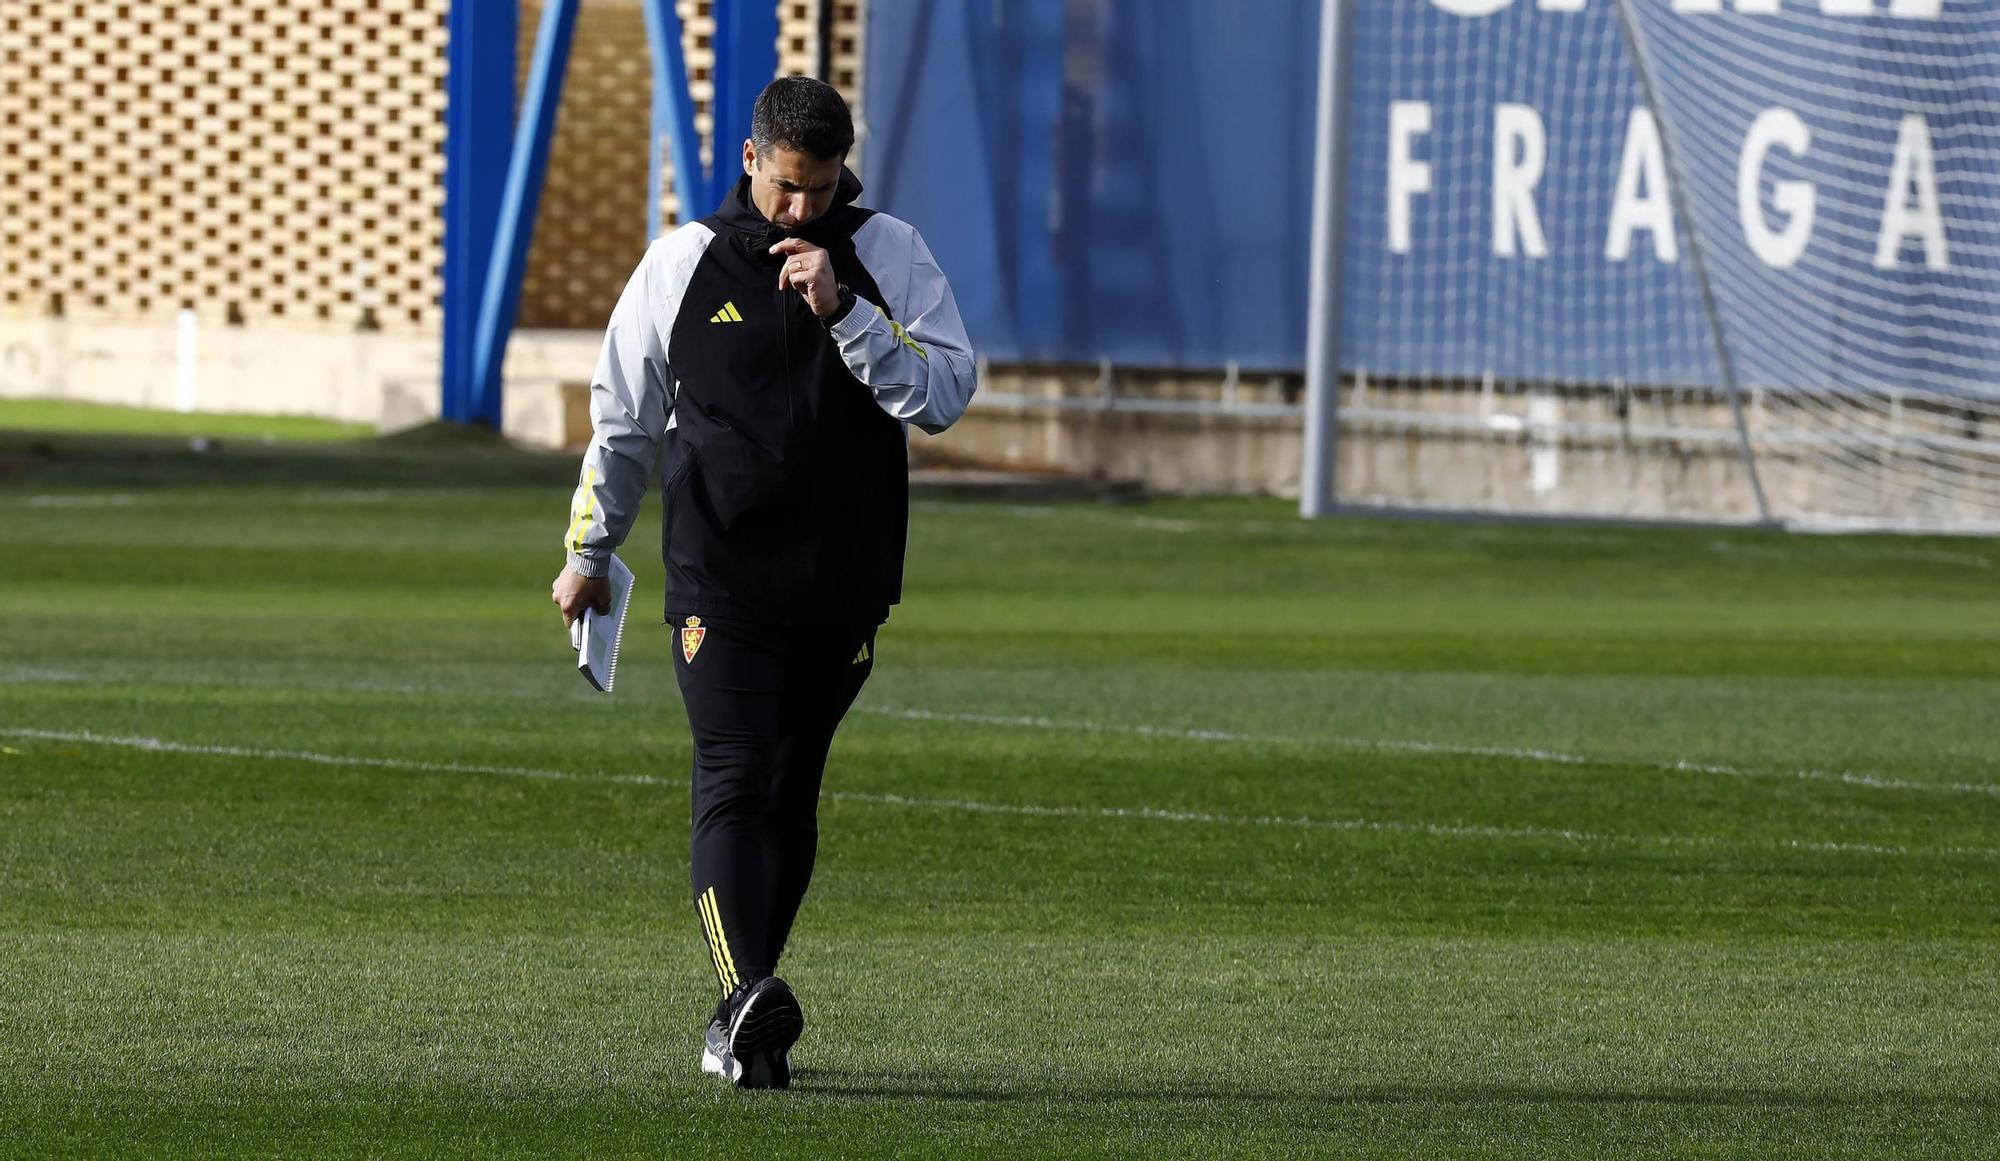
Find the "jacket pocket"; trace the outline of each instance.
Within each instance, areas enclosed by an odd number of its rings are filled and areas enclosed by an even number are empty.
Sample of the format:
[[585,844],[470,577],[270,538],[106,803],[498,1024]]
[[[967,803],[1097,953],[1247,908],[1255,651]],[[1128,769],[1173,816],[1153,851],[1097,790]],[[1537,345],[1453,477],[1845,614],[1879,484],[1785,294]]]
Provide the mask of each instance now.
[[699,447],[699,469],[692,474],[700,496],[719,528],[726,530],[780,517],[790,505],[792,489],[783,463],[749,440],[728,429],[719,429]]
[[683,445],[683,460],[666,479],[662,488],[663,519],[662,524],[663,546],[663,556],[670,557],[674,537],[677,502],[681,492],[685,491],[685,483],[695,465],[695,455],[692,446]]

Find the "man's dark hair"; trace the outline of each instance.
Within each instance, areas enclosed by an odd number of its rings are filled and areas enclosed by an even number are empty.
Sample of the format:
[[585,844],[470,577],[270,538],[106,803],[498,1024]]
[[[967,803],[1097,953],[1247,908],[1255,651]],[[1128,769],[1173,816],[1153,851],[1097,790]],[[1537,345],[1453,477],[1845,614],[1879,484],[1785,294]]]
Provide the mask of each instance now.
[[786,76],[773,81],[759,95],[754,105],[751,138],[758,157],[768,157],[774,146],[802,152],[822,161],[846,156],[855,137],[850,110],[836,89],[824,82],[805,76]]

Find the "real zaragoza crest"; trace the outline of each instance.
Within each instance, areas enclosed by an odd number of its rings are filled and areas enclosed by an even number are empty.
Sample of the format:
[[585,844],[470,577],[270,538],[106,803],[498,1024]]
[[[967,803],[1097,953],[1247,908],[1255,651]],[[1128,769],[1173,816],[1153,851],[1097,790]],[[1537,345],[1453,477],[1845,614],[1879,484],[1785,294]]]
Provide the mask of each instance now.
[[697,616],[691,616],[686,619],[685,626],[680,631],[681,647],[686,662],[692,662],[700,648],[707,630],[702,626],[701,619]]

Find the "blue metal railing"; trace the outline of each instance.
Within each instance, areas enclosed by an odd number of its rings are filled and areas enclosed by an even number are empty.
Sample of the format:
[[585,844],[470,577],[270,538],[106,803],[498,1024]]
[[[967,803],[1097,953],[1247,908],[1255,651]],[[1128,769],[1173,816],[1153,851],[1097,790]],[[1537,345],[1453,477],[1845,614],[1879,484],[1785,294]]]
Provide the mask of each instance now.
[[[580,0],[545,0],[518,122],[513,121],[513,74],[519,22],[519,0],[454,0],[449,19],[442,412],[447,421],[501,427],[503,359],[515,320]],[[661,233],[660,170],[670,156],[682,218],[704,214],[724,197],[738,176],[737,143],[748,135],[754,98],[776,73],[778,20],[775,0],[714,0],[714,164],[703,166],[674,0],[644,0],[653,85],[647,236]]]

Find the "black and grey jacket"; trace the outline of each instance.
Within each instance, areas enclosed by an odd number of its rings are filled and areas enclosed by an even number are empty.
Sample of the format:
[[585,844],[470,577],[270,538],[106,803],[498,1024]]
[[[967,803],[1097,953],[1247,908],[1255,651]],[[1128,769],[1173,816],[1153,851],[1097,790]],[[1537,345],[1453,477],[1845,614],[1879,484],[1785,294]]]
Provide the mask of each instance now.
[[570,566],[586,576],[602,575],[628,533],[651,474],[664,482],[663,544],[671,612],[794,624],[881,621],[900,597],[908,491],[905,422],[938,433],[961,416],[974,390],[973,355],[950,288],[917,230],[899,219],[852,205],[861,184],[844,171],[832,210],[794,233],[828,250],[836,275],[858,298],[852,311],[830,327],[814,315],[798,292],[778,289],[779,257],[768,248],[787,235],[754,208],[745,177],[717,213],[652,243],[612,314],[590,393],[593,428],[565,542]]

